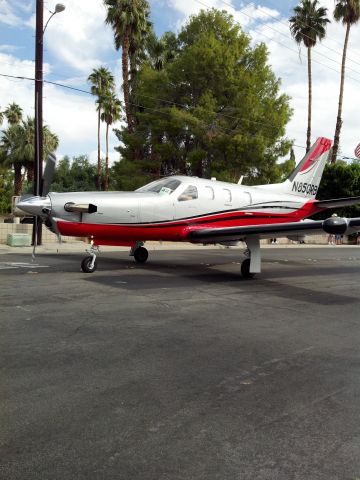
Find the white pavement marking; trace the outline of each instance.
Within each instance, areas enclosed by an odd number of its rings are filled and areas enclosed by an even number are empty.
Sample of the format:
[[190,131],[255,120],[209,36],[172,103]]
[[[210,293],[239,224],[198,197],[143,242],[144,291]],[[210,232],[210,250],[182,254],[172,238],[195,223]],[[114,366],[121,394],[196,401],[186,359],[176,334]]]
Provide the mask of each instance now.
[[0,262],[0,270],[12,269],[27,268],[25,269],[45,268],[49,268],[49,266],[36,264],[34,263],[14,262]]

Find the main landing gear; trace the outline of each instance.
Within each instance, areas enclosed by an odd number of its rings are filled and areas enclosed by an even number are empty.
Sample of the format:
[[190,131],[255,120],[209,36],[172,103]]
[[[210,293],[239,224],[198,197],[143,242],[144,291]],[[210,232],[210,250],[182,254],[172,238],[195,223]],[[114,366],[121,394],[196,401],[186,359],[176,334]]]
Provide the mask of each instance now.
[[143,246],[145,244],[142,242],[136,242],[136,244],[132,247],[129,255],[134,257],[134,258],[137,263],[144,263],[147,261],[149,254],[147,249]]
[[250,237],[245,240],[247,245],[247,249],[244,253],[247,258],[244,259],[241,265],[241,273],[244,279],[248,279],[253,278],[256,273],[261,273],[261,262],[260,245],[260,241],[258,237]]

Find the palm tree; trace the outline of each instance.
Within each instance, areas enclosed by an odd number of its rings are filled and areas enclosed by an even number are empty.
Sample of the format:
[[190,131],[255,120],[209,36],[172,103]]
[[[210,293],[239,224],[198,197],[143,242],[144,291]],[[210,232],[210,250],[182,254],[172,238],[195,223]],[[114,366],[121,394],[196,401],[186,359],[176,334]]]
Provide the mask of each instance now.
[[320,41],[325,37],[326,31],[326,26],[330,21],[327,17],[327,8],[317,6],[319,5],[318,0],[302,0],[299,5],[294,8],[295,15],[290,18],[290,31],[296,42],[299,44],[303,43],[307,49],[308,69],[308,119],[307,134],[306,151],[310,151],[311,141],[311,127],[312,105],[312,80],[311,57],[311,50],[316,44],[318,40]]
[[[27,170],[29,182],[33,180],[34,160],[34,138],[35,119],[29,117],[18,124],[10,125],[3,133],[0,143],[0,161],[3,165],[14,169],[14,195],[20,195],[22,190],[23,178],[22,173],[23,167]],[[48,127],[44,125],[43,129],[44,147],[44,160],[50,152],[56,150],[59,143],[58,137],[50,131]]]
[[165,32],[159,39],[153,31],[151,31],[148,36],[146,45],[148,57],[150,64],[154,69],[158,70],[162,70],[165,64],[174,59],[176,55],[178,47],[176,35],[172,32]]
[[114,93],[110,93],[102,98],[102,105],[103,111],[101,115],[101,120],[106,123],[106,151],[105,174],[105,190],[108,190],[109,184],[109,177],[108,173],[109,167],[109,157],[108,153],[109,149],[108,146],[109,142],[108,140],[109,130],[109,126],[121,119],[121,103]]
[[9,125],[14,125],[19,124],[22,119],[22,109],[19,105],[14,102],[11,105],[10,103],[4,112],[4,113],[8,121]]
[[97,102],[98,120],[98,175],[97,182],[99,191],[101,188],[101,166],[100,143],[100,126],[102,106],[101,101],[102,98],[111,92],[113,92],[115,88],[115,82],[114,77],[108,69],[104,67],[101,67],[97,69],[93,69],[93,72],[88,76],[88,81],[91,85],[91,93],[97,97],[96,104]]
[[16,146],[19,142],[21,137],[19,129],[19,125],[10,125],[6,130],[2,132],[2,136],[0,144],[0,162],[3,166],[8,167],[12,167],[14,170],[14,195],[19,196],[22,190],[22,164],[19,157],[17,155],[17,151]]
[[[34,168],[35,148],[34,144],[35,132],[35,119],[33,118],[27,117],[27,119],[22,121],[20,128],[21,141],[19,142],[18,149],[18,155],[27,172],[27,179],[29,183],[32,183],[34,178]],[[43,129],[43,161],[47,158],[48,154],[56,150],[59,144],[58,136],[51,132],[48,126],[44,124]]]
[[341,72],[340,92],[339,93],[338,111],[336,124],[332,154],[331,163],[335,163],[336,161],[342,124],[342,108],[344,87],[346,56],[350,30],[351,26],[357,23],[360,17],[360,0],[341,0],[336,3],[334,14],[334,18],[337,22],[341,21],[346,27],[346,31],[343,50]]
[[131,52],[132,60],[132,68],[134,68],[135,56],[137,50],[141,44],[141,37],[146,34],[149,23],[148,19],[150,8],[147,0],[104,0],[105,7],[107,8],[106,23],[111,25],[114,33],[115,47],[117,50],[122,49],[122,71],[125,111],[129,132],[133,133],[133,119],[130,106],[129,69],[129,58]]

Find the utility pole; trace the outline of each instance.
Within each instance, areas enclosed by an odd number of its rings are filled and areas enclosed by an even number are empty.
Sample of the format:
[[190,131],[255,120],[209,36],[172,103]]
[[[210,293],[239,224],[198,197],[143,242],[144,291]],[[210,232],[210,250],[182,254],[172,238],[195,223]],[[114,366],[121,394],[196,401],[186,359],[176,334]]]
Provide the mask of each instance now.
[[[34,170],[34,185],[33,194],[36,196],[40,196],[42,190],[41,186],[43,170],[43,32],[44,28],[43,23],[44,13],[44,0],[36,0],[36,25],[35,48],[35,147]],[[37,216],[37,221],[34,222],[33,229],[33,236],[32,240],[34,244],[37,238],[37,244],[41,246],[42,240],[42,218]]]
[[[43,185],[43,132],[43,46],[44,34],[49,22],[54,15],[65,10],[64,4],[56,4],[54,12],[52,12],[44,28],[44,0],[36,0],[36,24],[35,47],[35,131],[34,148],[35,152],[34,161],[34,179],[33,192],[34,196],[38,196],[42,195]],[[32,236],[32,244],[42,245],[42,224],[43,222],[41,217],[36,217],[34,222]]]

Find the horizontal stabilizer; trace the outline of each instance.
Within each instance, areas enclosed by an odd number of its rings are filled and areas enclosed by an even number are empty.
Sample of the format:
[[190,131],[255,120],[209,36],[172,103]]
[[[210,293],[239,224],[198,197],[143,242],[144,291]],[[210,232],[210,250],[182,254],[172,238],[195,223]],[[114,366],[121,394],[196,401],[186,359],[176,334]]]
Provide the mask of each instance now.
[[318,200],[314,202],[314,205],[320,208],[327,209],[332,208],[343,207],[360,204],[360,196],[355,196],[357,197],[352,197],[336,199],[322,200]]

